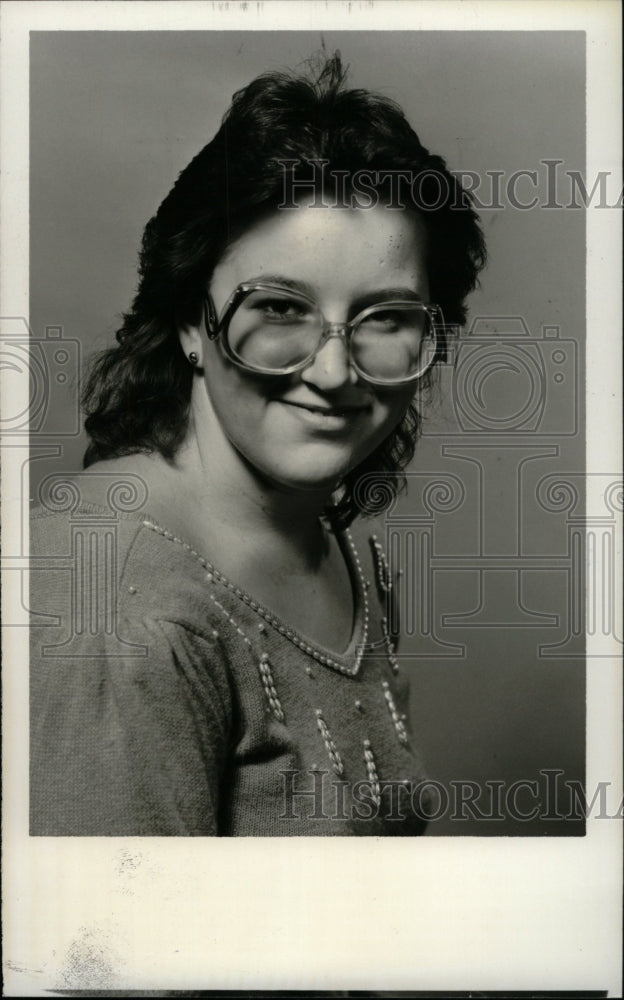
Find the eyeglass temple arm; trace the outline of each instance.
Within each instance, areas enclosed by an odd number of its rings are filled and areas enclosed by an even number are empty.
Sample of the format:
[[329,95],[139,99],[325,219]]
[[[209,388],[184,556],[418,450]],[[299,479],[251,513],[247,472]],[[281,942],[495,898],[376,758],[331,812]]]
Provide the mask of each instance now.
[[206,292],[204,300],[204,318],[207,335],[210,340],[216,340],[235,309],[240,299],[243,286],[239,286],[226,302],[220,320],[210,292]]
[[222,325],[218,320],[216,311],[212,297],[207,291],[204,301],[204,321],[207,335],[210,340],[216,340],[219,335]]

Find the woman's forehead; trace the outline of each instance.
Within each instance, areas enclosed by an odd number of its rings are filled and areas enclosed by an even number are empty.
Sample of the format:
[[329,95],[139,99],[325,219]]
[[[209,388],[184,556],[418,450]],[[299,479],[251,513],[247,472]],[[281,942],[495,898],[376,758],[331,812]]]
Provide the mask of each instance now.
[[234,285],[266,274],[303,277],[311,283],[323,286],[368,283],[372,280],[399,279],[412,285],[421,283],[426,276],[426,235],[424,222],[413,213],[376,206],[370,209],[305,205],[292,209],[278,209],[253,224],[233,242],[215,270],[214,280]]

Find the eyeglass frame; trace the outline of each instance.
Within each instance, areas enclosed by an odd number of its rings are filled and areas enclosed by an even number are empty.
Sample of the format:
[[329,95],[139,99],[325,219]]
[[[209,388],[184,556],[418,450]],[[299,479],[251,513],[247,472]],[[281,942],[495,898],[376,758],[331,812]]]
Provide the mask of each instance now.
[[[446,326],[440,305],[412,300],[395,299],[372,304],[364,308],[350,322],[334,323],[328,321],[314,298],[305,293],[274,282],[241,282],[230,294],[218,318],[212,296],[207,291],[204,304],[204,320],[208,339],[214,342],[218,339],[222,351],[231,362],[244,370],[260,375],[278,377],[288,376],[304,369],[311,363],[325,344],[333,337],[339,336],[344,340],[350,365],[361,379],[373,385],[388,388],[401,387],[421,379],[435,362],[440,342],[440,330],[446,331]],[[243,300],[254,291],[274,291],[287,294],[307,302],[315,308],[323,322],[320,338],[314,351],[302,361],[283,370],[277,371],[248,364],[235,354],[226,335],[232,317]],[[403,379],[391,380],[376,379],[359,369],[351,350],[351,339],[355,328],[370,314],[381,307],[406,306],[422,308],[429,318],[431,335],[424,339],[432,339],[433,347],[429,364]]]

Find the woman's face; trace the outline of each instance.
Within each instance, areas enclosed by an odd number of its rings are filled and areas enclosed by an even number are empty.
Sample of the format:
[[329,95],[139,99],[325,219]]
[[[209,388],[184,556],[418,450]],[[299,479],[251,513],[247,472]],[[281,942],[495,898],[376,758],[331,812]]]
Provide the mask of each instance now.
[[[332,490],[344,475],[364,460],[393,430],[402,419],[415,391],[413,385],[396,389],[377,388],[360,380],[349,364],[346,344],[340,337],[331,337],[304,369],[290,376],[257,376],[231,364],[218,344],[203,337],[201,358],[208,398],[208,425],[202,429],[214,445],[228,443],[261,476],[279,487],[298,490]],[[428,295],[424,225],[417,217],[378,206],[369,210],[303,206],[292,210],[276,211],[253,225],[233,243],[216,268],[210,288],[218,316],[231,293],[240,283],[260,279],[283,283],[306,283],[328,322],[341,323],[350,320],[367,305],[416,293],[427,303]]]

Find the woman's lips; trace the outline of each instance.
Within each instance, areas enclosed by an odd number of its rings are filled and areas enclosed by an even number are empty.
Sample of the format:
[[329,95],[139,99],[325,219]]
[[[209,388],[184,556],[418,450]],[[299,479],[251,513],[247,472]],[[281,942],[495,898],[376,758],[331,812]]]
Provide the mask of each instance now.
[[287,405],[293,406],[311,411],[329,415],[342,415],[359,412],[366,408],[363,404],[351,404],[336,406],[300,402],[286,399],[279,400]]
[[310,425],[329,429],[342,429],[351,425],[356,418],[369,408],[363,404],[350,404],[333,406],[281,399],[277,401],[288,408],[297,418]]

